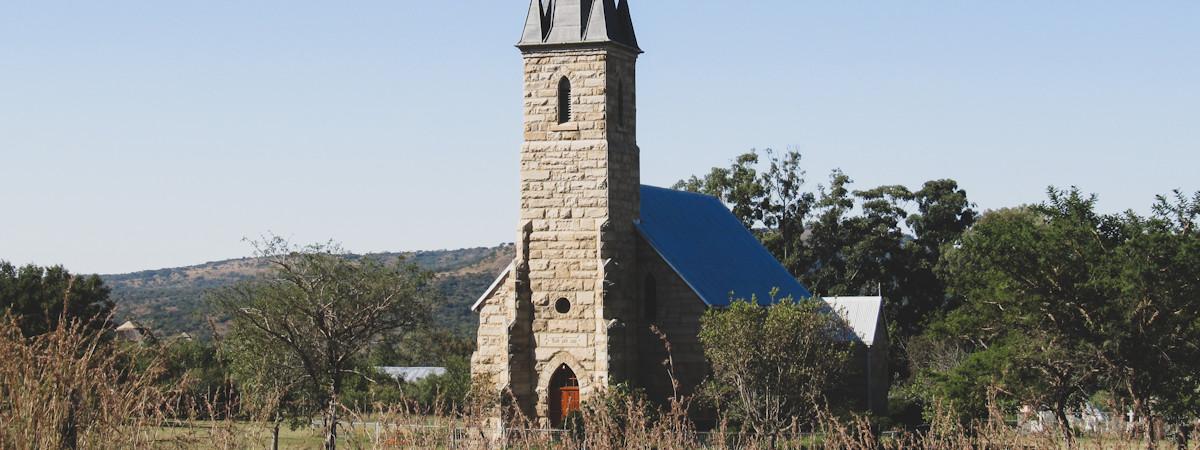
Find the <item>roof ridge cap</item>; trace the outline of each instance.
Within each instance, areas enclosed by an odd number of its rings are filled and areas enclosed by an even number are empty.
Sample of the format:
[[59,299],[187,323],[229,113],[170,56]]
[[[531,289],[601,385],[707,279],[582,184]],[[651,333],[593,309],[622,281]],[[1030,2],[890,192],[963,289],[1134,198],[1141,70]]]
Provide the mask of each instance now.
[[666,188],[643,184],[642,187],[657,190],[680,194],[696,196],[717,201],[724,205],[724,202],[716,196],[704,193],[683,190],[672,188]]

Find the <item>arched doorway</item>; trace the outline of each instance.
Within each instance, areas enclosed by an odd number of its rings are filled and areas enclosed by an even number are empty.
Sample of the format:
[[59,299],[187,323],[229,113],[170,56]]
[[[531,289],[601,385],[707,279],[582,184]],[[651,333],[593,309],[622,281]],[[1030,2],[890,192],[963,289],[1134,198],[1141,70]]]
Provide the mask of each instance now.
[[579,385],[576,375],[566,364],[562,364],[551,377],[549,393],[549,412],[551,425],[556,428],[562,428],[566,418],[572,413],[580,411],[580,392]]

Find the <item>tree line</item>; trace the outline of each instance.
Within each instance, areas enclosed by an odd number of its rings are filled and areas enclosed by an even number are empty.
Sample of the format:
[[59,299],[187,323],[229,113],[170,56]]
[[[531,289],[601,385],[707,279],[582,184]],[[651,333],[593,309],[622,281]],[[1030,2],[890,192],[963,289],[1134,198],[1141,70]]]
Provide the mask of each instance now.
[[[718,196],[800,282],[817,295],[883,295],[893,349],[891,414],[876,421],[916,428],[947,409],[963,424],[1014,417],[1023,406],[1053,411],[1067,446],[1076,438],[1067,415],[1089,403],[1103,403],[1114,411],[1131,411],[1149,442],[1160,432],[1158,422],[1182,427],[1200,417],[1200,365],[1200,196],[1177,192],[1157,198],[1151,215],[1099,213],[1096,198],[1076,189],[1050,189],[1045,202],[980,213],[954,180],[933,180],[914,190],[900,185],[854,190],[852,178],[838,170],[811,190],[798,152],[741,154],[731,165],[679,182],[677,188]],[[172,340],[151,344],[157,351],[120,352],[127,343],[113,341],[109,290],[98,277],[73,275],[64,269],[0,264],[0,311],[8,340],[32,348],[42,336],[69,328],[96,336],[84,349],[117,349],[104,365],[122,373],[139,373],[192,406],[223,404],[230,415],[253,417],[279,426],[308,426],[314,416],[320,418],[327,448],[335,447],[345,414],[417,397],[429,404],[441,396],[460,406],[471,386],[467,359],[474,343],[429,325],[440,297],[429,273],[404,260],[352,256],[333,243],[299,247],[274,237],[257,244],[258,254],[272,265],[266,276],[208,292],[208,302],[230,322],[211,342]],[[772,438],[814,406],[832,398],[851,351],[839,338],[840,324],[805,299],[792,299],[766,309],[744,303],[705,314],[700,339],[713,372],[703,393],[740,425]],[[413,386],[385,381],[375,365],[404,364],[450,366],[452,373]],[[79,436],[87,414],[56,417],[64,436]],[[0,379],[0,389],[21,385],[20,375]],[[0,401],[0,420],[17,409]]]
[[[71,361],[81,353],[102,353],[105,366],[87,368],[124,381],[133,373],[140,384],[129,391],[161,393],[156,417],[254,420],[270,424],[277,447],[281,426],[308,427],[319,416],[326,448],[335,448],[346,416],[392,408],[412,408],[427,414],[445,414],[460,406],[470,384],[468,357],[473,345],[467,338],[431,326],[431,316],[438,294],[430,273],[403,259],[353,256],[332,243],[299,247],[275,237],[256,244],[258,254],[272,265],[267,276],[209,291],[208,300],[219,315],[229,318],[228,329],[214,330],[212,341],[171,338],[121,341],[110,318],[114,307],[107,288],[97,276],[76,276],[61,267],[14,266],[0,262],[0,330],[22,354],[45,353],[39,359]],[[397,364],[444,366],[449,373],[410,383],[393,380],[376,367]],[[84,429],[84,435],[113,425],[100,421],[75,419],[97,416],[89,412],[103,405],[76,402],[71,408],[69,430]],[[31,399],[29,406],[0,402],[0,424],[9,418],[25,420],[36,401]],[[0,375],[0,392],[22,389],[28,371]],[[91,384],[76,378],[69,391],[122,390],[118,387]],[[78,343],[78,350],[39,346],[49,336],[51,341]],[[57,442],[65,448],[77,440],[65,434]],[[60,379],[64,374],[38,374],[42,378]],[[58,416],[49,422],[69,420]],[[0,443],[9,441],[0,433]]]
[[1022,406],[1052,411],[1068,447],[1076,440],[1067,415],[1099,401],[1115,412],[1131,411],[1149,442],[1162,432],[1157,423],[1176,424],[1185,436],[1200,414],[1200,301],[1200,193],[1190,196],[1179,191],[1157,197],[1149,218],[1131,211],[1110,215],[1097,212],[1098,198],[1078,190],[1049,188],[1045,202],[979,213],[955,180],[932,180],[915,190],[893,185],[853,191],[851,177],[837,169],[813,191],[809,189],[799,152],[742,153],[730,165],[678,182],[677,188],[719,197],[780,261],[816,295],[884,295],[893,349],[893,420],[916,426],[938,408],[950,408],[962,422],[1015,417]]

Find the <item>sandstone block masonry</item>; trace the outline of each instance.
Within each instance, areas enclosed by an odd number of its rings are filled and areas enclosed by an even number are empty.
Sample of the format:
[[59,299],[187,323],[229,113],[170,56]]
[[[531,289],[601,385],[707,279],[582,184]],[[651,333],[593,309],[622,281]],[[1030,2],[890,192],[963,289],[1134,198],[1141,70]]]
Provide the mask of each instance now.
[[[498,389],[513,396],[517,407],[532,417],[547,418],[550,410],[550,379],[559,368],[566,366],[574,373],[583,397],[623,375],[636,360],[610,344],[610,329],[636,308],[636,231],[633,225],[638,216],[639,161],[635,125],[635,51],[605,46],[585,49],[557,48],[524,52],[524,142],[521,152],[520,219],[516,260],[513,268],[484,301],[480,313],[479,345],[472,364],[475,374],[491,377]],[[559,122],[563,78],[569,83],[569,121]]]

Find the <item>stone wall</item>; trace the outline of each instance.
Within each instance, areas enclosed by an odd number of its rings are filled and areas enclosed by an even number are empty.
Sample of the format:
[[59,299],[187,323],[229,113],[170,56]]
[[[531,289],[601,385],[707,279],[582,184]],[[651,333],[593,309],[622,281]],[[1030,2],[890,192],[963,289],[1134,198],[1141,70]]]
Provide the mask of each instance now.
[[[673,375],[680,384],[679,395],[692,395],[709,372],[698,337],[701,317],[708,307],[646,241],[635,236],[639,274],[636,290],[639,294],[625,311],[624,328],[609,331],[610,339],[620,342],[611,348],[620,348],[630,365],[626,376],[611,381],[627,381],[646,390],[651,399],[664,404],[676,393],[666,362],[668,354],[660,338],[649,330],[651,323],[646,316],[644,293],[652,281],[657,301],[654,324],[665,334],[672,347]],[[555,341],[585,334],[572,331],[590,321],[538,318],[529,323],[528,332],[535,336],[534,363],[520,363],[526,346],[518,344],[526,321],[510,311],[518,303],[519,273],[504,274],[501,284],[480,308],[479,346],[472,360],[473,375],[489,375],[501,389],[507,387],[520,396],[528,396],[530,403],[536,402],[538,408],[545,407],[545,382],[558,364],[567,363],[577,370],[594,370],[594,362],[586,359],[597,350]],[[530,405],[528,413],[544,415],[545,411]],[[604,386],[592,380],[589,390]],[[514,376],[526,381],[510,384]],[[558,314],[542,311],[541,316]]]
[[[643,270],[643,284],[652,278],[657,296],[656,325],[665,333],[670,343],[675,377],[680,384],[679,396],[693,394],[709,371],[698,337],[700,330],[700,320],[708,307],[648,243],[639,238],[640,243],[638,257]],[[649,324],[642,313],[638,334],[640,351],[638,361],[638,384],[644,388],[651,399],[664,402],[676,393],[663,363],[668,355],[660,339],[649,331]]]
[[509,325],[513,319],[508,315],[509,309],[506,300],[514,297],[511,283],[512,273],[508,270],[500,277],[498,288],[486,297],[477,311],[479,315],[479,325],[477,333],[477,346],[471,361],[472,378],[486,377],[501,387],[509,385],[508,361]]
[[[634,53],[614,48],[541,50],[525,53],[525,140],[521,155],[520,224],[518,254],[514,270],[481,309],[479,349],[473,359],[476,374],[492,373],[498,388],[510,390],[522,410],[543,419],[548,415],[549,378],[564,363],[576,373],[584,400],[598,388],[607,385],[614,374],[631,365],[631,343],[624,339],[611,343],[609,329],[618,329],[637,299],[637,262],[634,222],[638,216],[639,196],[638,150],[635,143]],[[558,83],[565,76],[571,82],[571,122],[558,123]],[[625,106],[621,123],[611,125],[616,107]],[[560,299],[570,304],[566,311],[557,310]]]
[[866,379],[868,392],[867,409],[876,415],[883,416],[888,415],[888,402],[891,380],[891,374],[889,365],[890,343],[886,321],[881,310],[879,321],[873,341],[873,346],[869,349],[867,358],[868,372]]

